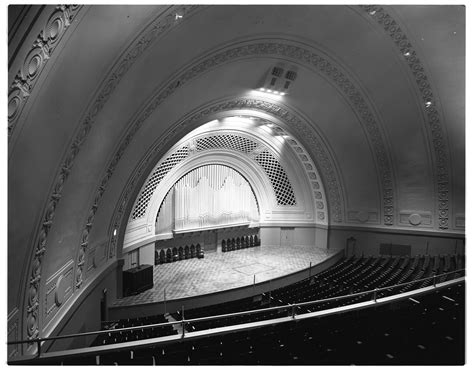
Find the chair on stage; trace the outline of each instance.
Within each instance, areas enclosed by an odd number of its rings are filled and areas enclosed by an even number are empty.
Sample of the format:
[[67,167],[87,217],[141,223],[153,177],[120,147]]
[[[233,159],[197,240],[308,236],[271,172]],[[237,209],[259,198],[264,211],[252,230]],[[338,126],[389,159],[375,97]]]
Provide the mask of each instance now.
[[221,244],[222,248],[222,252],[226,252],[227,251],[227,247],[226,242],[225,240],[222,240]]
[[172,254],[172,260],[173,262],[177,261],[179,257],[178,254],[178,249],[175,247],[173,247]]
[[197,254],[197,258],[199,259],[204,258],[204,252],[201,248],[200,244],[197,244],[196,248]]
[[172,261],[172,253],[171,248],[168,248],[166,251],[166,261],[167,263],[171,263]]
[[194,244],[192,244],[190,248],[190,250],[191,258],[195,258],[196,256],[196,250]]
[[186,245],[184,251],[184,257],[185,259],[189,259],[191,257],[190,254],[190,250],[188,245]]
[[178,258],[179,260],[183,260],[184,258],[184,251],[182,246],[180,246],[178,250]]

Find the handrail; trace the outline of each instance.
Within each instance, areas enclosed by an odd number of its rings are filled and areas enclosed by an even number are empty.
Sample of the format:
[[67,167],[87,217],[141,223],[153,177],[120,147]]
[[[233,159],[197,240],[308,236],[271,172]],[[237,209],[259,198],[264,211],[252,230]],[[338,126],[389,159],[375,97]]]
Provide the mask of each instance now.
[[[240,316],[273,311],[277,310],[292,309],[292,316],[294,317],[295,312],[295,307],[299,307],[311,305],[324,302],[329,302],[372,294],[374,296],[373,300],[376,302],[378,292],[428,280],[433,280],[433,286],[436,287],[436,279],[440,277],[445,277],[451,274],[464,272],[465,268],[456,270],[411,281],[380,288],[376,288],[361,292],[357,292],[350,294],[328,298],[304,302],[285,305],[239,312],[222,314],[205,317],[188,319],[184,319],[177,321],[130,327],[72,334],[58,336],[46,337],[42,338],[40,337],[28,340],[8,341],[6,345],[11,345],[29,343],[37,343],[38,347],[37,358],[41,353],[41,342],[53,341],[61,339],[99,335],[104,334],[125,332],[131,330],[138,330],[180,324],[187,323],[187,324],[209,320],[213,320],[235,316]],[[184,326],[183,328],[183,337],[184,335]]]

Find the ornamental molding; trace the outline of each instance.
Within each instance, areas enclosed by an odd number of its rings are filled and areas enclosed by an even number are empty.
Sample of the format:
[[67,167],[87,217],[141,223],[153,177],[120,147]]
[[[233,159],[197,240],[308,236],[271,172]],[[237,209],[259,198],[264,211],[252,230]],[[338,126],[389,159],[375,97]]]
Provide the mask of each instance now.
[[416,52],[414,47],[400,26],[393,18],[383,7],[374,5],[360,5],[361,9],[372,19],[381,26],[387,35],[394,43],[397,48],[404,57],[405,64],[410,70],[415,82],[422,100],[423,111],[435,158],[435,169],[437,189],[438,229],[449,229],[449,195],[450,185],[448,143],[442,128],[442,122],[433,91],[433,85],[429,80],[428,76],[421,60]]
[[52,56],[57,46],[66,33],[72,23],[84,5],[59,5],[55,7],[27,54],[20,69],[14,78],[8,90],[8,139],[10,140],[15,129],[19,118],[29,98],[32,94],[40,75],[44,70],[49,60]]
[[[112,68],[88,112],[83,119],[76,134],[75,138],[66,153],[45,208],[44,216],[37,235],[30,271],[26,299],[25,313],[26,325],[26,338],[35,339],[39,334],[39,296],[42,267],[42,261],[46,251],[47,237],[53,223],[56,208],[62,196],[62,190],[81,147],[89,133],[97,116],[123,77],[131,66],[155,40],[175,26],[183,22],[175,17],[176,11],[183,15],[193,13],[199,6],[174,6],[164,14],[160,14],[151,25],[146,28],[141,37],[135,40],[121,58]],[[97,206],[98,199],[102,196],[106,184],[112,173],[109,169],[101,182],[101,186],[88,216],[86,227],[83,231],[78,256],[76,260],[79,264],[81,275],[75,279],[82,283],[82,271],[84,264],[85,249]],[[76,9],[74,5],[58,7],[66,14],[70,14],[65,10]],[[33,353],[33,348],[29,347],[28,351]],[[32,92],[27,85],[27,92]],[[49,19],[56,19],[54,15]]]

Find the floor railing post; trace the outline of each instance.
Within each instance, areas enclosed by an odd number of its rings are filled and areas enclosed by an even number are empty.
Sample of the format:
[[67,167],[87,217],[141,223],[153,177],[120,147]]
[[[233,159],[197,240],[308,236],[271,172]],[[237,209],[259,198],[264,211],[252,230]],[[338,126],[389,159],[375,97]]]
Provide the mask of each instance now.
[[37,339],[37,352],[38,356],[37,354],[38,358],[39,358],[41,354],[41,340],[39,339]]
[[181,321],[182,329],[182,338],[186,337],[185,336],[185,321],[184,306],[182,306],[182,323]]

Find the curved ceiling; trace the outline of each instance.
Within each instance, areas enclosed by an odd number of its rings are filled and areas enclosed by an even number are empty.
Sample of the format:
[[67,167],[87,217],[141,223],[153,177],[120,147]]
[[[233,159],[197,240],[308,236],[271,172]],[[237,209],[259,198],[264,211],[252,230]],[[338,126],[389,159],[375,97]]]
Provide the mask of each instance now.
[[[123,238],[126,222],[144,180],[162,156],[191,131],[216,118],[243,115],[268,120],[298,141],[316,166],[326,192],[331,225],[447,232],[464,232],[464,155],[465,10],[463,6],[167,6],[67,6],[21,6],[9,8],[9,238],[9,280],[8,309],[11,318],[17,316],[24,337],[47,332],[60,308],[48,296],[46,285],[59,272],[69,271],[73,282],[69,294],[72,299],[86,281],[115,257],[115,246]],[[270,70],[279,64],[298,73],[284,97],[255,92]],[[90,252],[95,252],[94,265],[89,265]],[[111,233],[119,226],[118,238]]]

